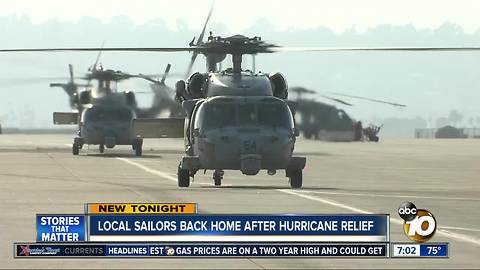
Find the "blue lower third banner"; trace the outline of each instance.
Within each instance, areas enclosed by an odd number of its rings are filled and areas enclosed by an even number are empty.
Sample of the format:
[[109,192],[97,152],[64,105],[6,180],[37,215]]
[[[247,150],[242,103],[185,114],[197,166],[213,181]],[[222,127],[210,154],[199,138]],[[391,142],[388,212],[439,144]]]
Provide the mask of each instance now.
[[85,217],[84,215],[72,214],[38,214],[36,217],[36,242],[82,242],[86,240],[86,236],[85,229],[86,231]]
[[388,256],[388,243],[336,243],[308,244],[303,243],[299,244],[287,243],[155,243],[149,244],[143,243],[139,244],[133,243],[124,244],[102,243],[78,243],[74,244],[64,243],[14,243],[15,258],[31,258],[40,257],[61,258],[68,257],[75,258],[84,257],[88,258],[97,257],[343,257],[384,258]]
[[383,215],[177,215],[173,216],[159,215],[90,215],[89,220],[89,235],[88,240],[94,242],[222,242],[388,242],[389,233],[388,229],[389,215]]

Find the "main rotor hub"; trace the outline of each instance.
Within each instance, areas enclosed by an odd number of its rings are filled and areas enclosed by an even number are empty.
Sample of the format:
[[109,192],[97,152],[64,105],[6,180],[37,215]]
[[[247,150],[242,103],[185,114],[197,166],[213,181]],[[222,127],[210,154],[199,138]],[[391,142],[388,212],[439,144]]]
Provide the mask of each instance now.
[[86,76],[86,78],[90,80],[95,79],[93,80],[110,81],[114,81],[116,82],[128,79],[132,77],[130,74],[123,73],[122,71],[117,71],[108,69],[106,70],[92,70],[90,74],[89,72]]
[[204,47],[204,53],[211,53],[238,54],[242,55],[245,54],[270,53],[272,52],[271,48],[276,47],[276,45],[267,43],[261,40],[261,37],[256,36],[252,38],[247,37],[242,35],[235,35],[230,37],[224,38],[220,36],[214,36],[210,35],[207,42],[200,47]]
[[273,44],[267,43],[261,40],[261,37],[256,36],[252,38],[247,37],[242,35],[235,35],[230,37],[224,38],[220,36],[212,36],[211,32],[207,42],[199,46],[201,53],[207,56],[207,58],[209,54],[228,54],[232,55],[233,69],[233,73],[240,73],[241,71],[242,55],[246,54],[271,53],[274,51],[271,49],[279,46]]

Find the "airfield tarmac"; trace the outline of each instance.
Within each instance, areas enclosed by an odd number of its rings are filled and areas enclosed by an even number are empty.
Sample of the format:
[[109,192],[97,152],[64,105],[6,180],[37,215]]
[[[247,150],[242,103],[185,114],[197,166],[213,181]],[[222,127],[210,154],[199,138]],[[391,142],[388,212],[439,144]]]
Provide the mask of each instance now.
[[[0,268],[206,268],[247,268],[251,269],[296,268],[480,268],[479,256],[480,252],[480,140],[385,140],[378,143],[333,143],[299,140],[296,149],[298,154],[307,156],[307,166],[304,172],[304,188],[292,191],[282,171],[271,177],[264,172],[254,177],[243,176],[237,172],[226,171],[223,187],[215,188],[210,173],[199,172],[190,188],[177,188],[176,169],[182,153],[182,141],[175,139],[149,139],[144,141],[144,157],[135,157],[131,148],[126,146],[107,150],[105,154],[99,154],[96,147],[82,150],[79,157],[71,155],[71,135],[0,135]],[[388,213],[391,217],[391,241],[408,241],[401,230],[400,220],[396,212],[402,201],[412,201],[420,208],[428,209],[435,215],[438,227],[432,242],[450,241],[450,259],[304,259],[252,258],[230,259],[56,259],[13,259],[13,242],[33,242],[35,238],[35,213],[82,213],[84,202],[198,202],[200,213]]]

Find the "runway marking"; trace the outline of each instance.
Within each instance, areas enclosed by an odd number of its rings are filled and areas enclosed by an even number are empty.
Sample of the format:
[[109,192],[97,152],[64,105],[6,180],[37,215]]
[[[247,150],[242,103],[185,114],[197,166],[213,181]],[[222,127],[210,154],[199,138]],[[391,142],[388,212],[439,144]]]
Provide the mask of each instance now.
[[318,191],[304,190],[300,190],[296,192],[307,193],[314,193],[332,195],[338,195],[355,196],[376,197],[380,197],[401,198],[409,198],[430,199],[451,200],[457,200],[476,201],[480,201],[480,199],[478,198],[474,198],[452,197],[446,197],[424,196],[406,195],[394,194],[390,195],[382,194],[376,194],[354,193],[340,192]]
[[443,169],[447,170],[456,169],[458,168],[440,167],[376,167],[362,166],[357,167],[360,169],[371,169],[380,170],[378,169],[385,170],[390,170],[388,171],[395,170],[436,170]]
[[[281,189],[276,189],[276,191],[300,197],[314,201],[345,209],[354,212],[364,214],[373,214],[371,212],[364,210],[345,204],[331,200],[324,199],[308,195],[295,192],[296,191]],[[177,182],[177,179],[169,174],[158,170],[152,169],[139,163],[126,159],[127,158],[116,157],[116,159],[120,160],[143,170],[146,172],[162,177],[171,181]],[[437,233],[447,237],[461,241],[466,242],[480,246],[480,240],[475,239],[470,236],[451,232],[440,227]],[[401,225],[403,224],[403,220],[396,218],[390,217],[390,221],[397,224]],[[443,227],[452,229],[455,227]]]
[[152,169],[139,163],[135,162],[125,158],[117,157],[115,158],[134,166],[143,170],[151,174],[156,175],[168,180],[175,182],[177,182],[177,178],[172,176],[171,175],[171,174],[163,172],[158,170]]
[[451,230],[449,229],[454,230],[470,231],[473,232],[480,232],[480,229],[468,228],[463,227],[447,226],[441,226],[438,228],[442,229]]
[[[162,177],[171,181],[176,182],[178,181],[176,175],[174,174],[168,173],[150,168],[137,162],[124,158],[118,157],[115,158],[122,161],[123,161],[143,170],[149,173]],[[193,181],[192,183],[203,185],[211,185],[212,183]],[[224,186],[230,186],[228,185],[221,185]]]
[[304,194],[300,194],[295,192],[291,190],[277,189],[277,191],[289,194],[294,195],[307,199],[327,204],[341,208],[355,212],[365,214],[372,214],[372,212],[370,212],[354,207],[344,204],[331,200],[324,199]]
[[[372,214],[372,212],[367,211],[345,204],[331,200],[324,199],[316,197],[309,195],[298,193],[292,190],[277,189],[277,191],[284,193],[293,195],[314,201],[323,203],[327,204],[352,211],[357,213],[366,214]],[[480,246],[480,240],[476,239],[471,236],[457,233],[453,233],[443,228],[449,228],[447,227],[440,227],[440,225],[436,233],[454,239],[461,241],[466,242]],[[396,218],[390,217],[390,221],[397,224],[401,225],[403,224],[403,220]],[[451,229],[456,228],[454,227],[448,227]]]

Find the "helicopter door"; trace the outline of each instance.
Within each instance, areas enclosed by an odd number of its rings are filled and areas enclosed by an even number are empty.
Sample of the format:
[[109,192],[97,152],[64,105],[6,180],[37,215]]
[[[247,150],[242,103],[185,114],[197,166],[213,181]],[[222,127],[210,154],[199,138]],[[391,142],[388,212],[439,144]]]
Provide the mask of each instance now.
[[143,138],[184,138],[184,118],[150,118],[152,119],[144,118],[138,119],[133,119],[133,128],[134,136],[139,136]]
[[53,115],[53,120],[55,125],[74,125],[78,124],[79,113],[73,112],[54,112]]

